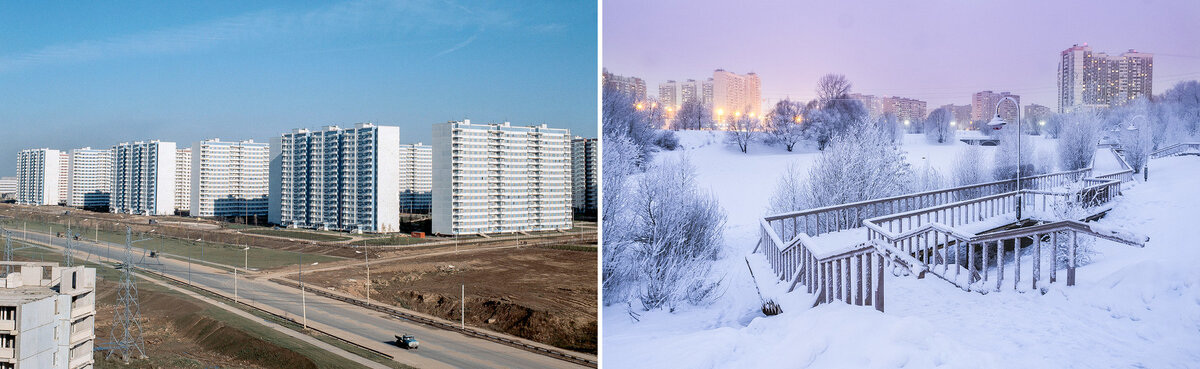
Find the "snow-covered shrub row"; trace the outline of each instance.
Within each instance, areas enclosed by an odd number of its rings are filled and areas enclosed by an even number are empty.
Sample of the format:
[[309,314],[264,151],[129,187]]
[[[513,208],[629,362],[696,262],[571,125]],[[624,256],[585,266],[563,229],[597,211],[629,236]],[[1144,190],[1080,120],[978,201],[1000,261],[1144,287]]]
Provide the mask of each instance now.
[[1075,170],[1089,167],[1092,163],[1099,137],[1099,119],[1096,111],[1084,109],[1058,116],[1058,123],[1061,125],[1057,145],[1060,158],[1061,170]]
[[818,157],[806,175],[794,166],[788,168],[778,183],[769,203],[769,212],[780,213],[860,201],[897,195],[913,190],[914,181],[909,165],[905,160],[903,151],[882,131],[866,124],[860,123],[845,132],[833,137],[824,151]]

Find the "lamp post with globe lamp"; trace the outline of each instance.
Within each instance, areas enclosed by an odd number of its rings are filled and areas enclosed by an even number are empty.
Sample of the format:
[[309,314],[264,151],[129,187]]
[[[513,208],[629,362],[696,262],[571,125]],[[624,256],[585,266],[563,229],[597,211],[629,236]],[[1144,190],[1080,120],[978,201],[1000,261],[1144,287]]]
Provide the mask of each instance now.
[[1019,191],[1021,190],[1021,174],[1022,170],[1021,153],[1021,136],[1022,134],[1020,124],[1021,120],[1020,113],[1020,105],[1018,101],[1010,96],[1006,96],[996,102],[995,111],[995,116],[986,124],[994,130],[999,130],[1008,124],[1005,120],[1000,117],[999,110],[1000,104],[1006,101],[1011,101],[1017,106],[1016,113],[1017,159],[1016,188],[1018,193],[1016,200],[1016,217],[1017,221],[1021,221],[1022,196]]

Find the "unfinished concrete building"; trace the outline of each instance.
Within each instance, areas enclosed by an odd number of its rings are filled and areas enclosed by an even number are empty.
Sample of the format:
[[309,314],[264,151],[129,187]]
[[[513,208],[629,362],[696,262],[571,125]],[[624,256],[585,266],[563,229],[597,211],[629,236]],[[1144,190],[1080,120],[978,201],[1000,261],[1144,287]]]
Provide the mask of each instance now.
[[73,267],[60,267],[56,263],[34,262],[0,262],[0,272],[3,276],[0,280],[0,369],[48,368],[76,369],[93,367],[93,353],[95,338],[95,299],[96,269],[79,266]]

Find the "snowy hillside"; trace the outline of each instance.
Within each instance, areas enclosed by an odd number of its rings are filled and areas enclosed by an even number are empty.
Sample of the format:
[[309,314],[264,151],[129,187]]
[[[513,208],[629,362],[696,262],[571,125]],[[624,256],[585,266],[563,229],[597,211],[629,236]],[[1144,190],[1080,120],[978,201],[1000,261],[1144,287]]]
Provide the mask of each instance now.
[[[1151,180],[1126,190],[1113,211],[1099,223],[1107,227],[1130,229],[1152,237],[1143,249],[1100,240],[1091,264],[1080,267],[1077,287],[1053,286],[1046,295],[1027,293],[968,294],[940,280],[889,277],[887,281],[887,313],[836,303],[808,309],[797,295],[783,299],[784,314],[767,318],[759,312],[759,303],[744,260],[758,241],[757,220],[763,215],[777,179],[791,162],[809,166],[819,154],[812,146],[800,146],[791,154],[780,147],[752,146],[746,155],[713,132],[678,132],[683,149],[657,154],[656,160],[687,157],[697,168],[697,182],[714,192],[728,213],[724,259],[713,269],[724,278],[724,294],[708,307],[686,307],[673,313],[657,310],[643,313],[637,323],[627,315],[625,306],[604,306],[604,353],[620,352],[603,358],[605,366],[679,368],[769,367],[972,367],[1025,367],[1189,367],[1200,361],[1200,247],[1191,231],[1194,209],[1200,208],[1200,196],[1191,192],[1200,187],[1200,157],[1182,157],[1154,160]],[[903,147],[910,163],[949,172],[964,144],[928,145],[920,135],[907,135]],[[1055,141],[1033,138],[1039,150],[1054,150]],[[983,147],[987,164],[995,148]]]

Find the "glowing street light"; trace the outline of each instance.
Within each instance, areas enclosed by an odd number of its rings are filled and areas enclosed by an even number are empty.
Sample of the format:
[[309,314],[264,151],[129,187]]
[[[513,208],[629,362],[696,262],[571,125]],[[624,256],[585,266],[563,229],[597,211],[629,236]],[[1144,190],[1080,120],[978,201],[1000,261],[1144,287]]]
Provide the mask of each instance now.
[[802,116],[800,115],[796,115],[794,118],[795,123],[797,123],[798,124],[802,122]]
[[1043,121],[1039,121],[1039,125],[1041,126],[1045,126],[1046,125],[1046,121],[1042,120]]
[[904,123],[905,126],[909,126],[910,125],[910,121],[909,120],[905,120]]
[[956,126],[956,121],[951,121],[950,124],[951,127]]
[[637,110],[642,110],[644,109],[644,105],[641,103],[638,103],[634,105]]

